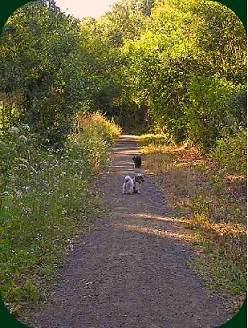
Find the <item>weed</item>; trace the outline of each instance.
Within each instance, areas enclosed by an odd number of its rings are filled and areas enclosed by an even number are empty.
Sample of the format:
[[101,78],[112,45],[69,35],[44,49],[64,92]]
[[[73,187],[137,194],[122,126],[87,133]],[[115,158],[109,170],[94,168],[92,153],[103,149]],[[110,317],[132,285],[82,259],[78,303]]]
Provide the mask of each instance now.
[[20,127],[11,129],[0,136],[1,152],[3,160],[0,166],[1,179],[0,192],[1,196],[0,223],[0,270],[1,294],[10,311],[17,316],[33,302],[39,301],[46,295],[45,286],[54,281],[58,267],[64,263],[69,249],[73,246],[76,236],[88,230],[90,218],[101,210],[101,202],[94,187],[95,179],[100,169],[106,165],[111,142],[121,132],[117,127],[98,114],[94,114],[84,118],[84,128],[69,137],[64,150],[59,151],[39,149],[34,138],[27,129]]
[[[143,146],[142,150],[146,169],[153,174],[156,182],[162,187],[167,204],[174,208],[177,216],[185,217],[186,232],[194,231],[198,256],[191,260],[191,266],[203,276],[209,287],[221,289],[225,295],[239,297],[244,294],[246,289],[246,177],[243,169],[245,165],[245,156],[237,156],[237,154],[244,154],[244,133],[241,133],[238,140],[242,139],[242,143],[237,148],[235,139],[230,137],[230,145],[219,142],[216,149],[212,151],[210,156],[203,154],[191,145],[185,144],[179,146],[170,144],[158,145],[150,140],[151,136],[143,136],[142,140],[149,140]],[[235,150],[234,156],[229,155],[233,148]],[[231,160],[228,164],[228,156]],[[229,146],[228,152],[225,152]]]

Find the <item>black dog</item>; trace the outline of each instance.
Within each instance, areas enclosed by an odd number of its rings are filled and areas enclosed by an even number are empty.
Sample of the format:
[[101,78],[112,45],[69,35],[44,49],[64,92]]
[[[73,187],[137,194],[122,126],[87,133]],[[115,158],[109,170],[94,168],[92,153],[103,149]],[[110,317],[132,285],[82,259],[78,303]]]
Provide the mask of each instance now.
[[141,161],[142,163],[141,158],[140,156],[134,156],[132,159],[134,163],[134,168],[141,168]]

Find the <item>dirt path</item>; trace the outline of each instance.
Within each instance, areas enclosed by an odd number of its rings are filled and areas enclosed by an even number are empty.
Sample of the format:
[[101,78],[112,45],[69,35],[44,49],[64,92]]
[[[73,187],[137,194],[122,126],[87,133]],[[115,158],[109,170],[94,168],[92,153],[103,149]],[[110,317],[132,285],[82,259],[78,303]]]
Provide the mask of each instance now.
[[229,317],[220,301],[213,298],[203,286],[201,279],[188,268],[187,261],[193,254],[192,248],[186,241],[179,238],[179,226],[173,221],[172,212],[168,209],[160,191],[153,183],[151,177],[145,173],[145,183],[141,185],[141,193],[132,195],[122,195],[122,187],[123,179],[126,174],[134,174],[131,157],[138,152],[135,137],[123,135],[114,148],[108,172],[104,173],[99,183],[100,188],[104,192],[106,204],[110,211],[110,215],[96,220],[95,225],[99,228],[83,237],[81,241],[70,254],[70,260],[62,272],[65,279],[56,286],[51,301],[36,318],[35,327],[40,328],[139,328],[191,328],[200,327],[207,328],[219,326],[227,321]]

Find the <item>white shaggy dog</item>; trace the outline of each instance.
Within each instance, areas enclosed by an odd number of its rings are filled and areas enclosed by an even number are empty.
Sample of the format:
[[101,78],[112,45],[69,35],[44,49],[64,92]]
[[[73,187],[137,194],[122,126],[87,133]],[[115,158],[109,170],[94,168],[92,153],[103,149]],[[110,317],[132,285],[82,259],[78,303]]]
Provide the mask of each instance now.
[[143,182],[144,182],[144,178],[143,178],[142,174],[138,173],[133,179],[129,176],[127,176],[124,178],[123,189],[123,194],[127,194],[140,193],[139,188],[139,184]]
[[125,176],[123,186],[123,194],[133,194],[134,192],[134,180],[129,176]]

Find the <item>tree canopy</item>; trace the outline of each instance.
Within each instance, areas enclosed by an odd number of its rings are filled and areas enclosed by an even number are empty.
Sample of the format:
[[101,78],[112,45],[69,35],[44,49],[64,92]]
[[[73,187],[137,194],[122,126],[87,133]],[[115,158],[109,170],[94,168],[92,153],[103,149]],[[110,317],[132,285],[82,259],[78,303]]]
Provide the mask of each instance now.
[[215,1],[179,0],[123,0],[114,4],[113,10],[97,19],[89,18],[78,20],[61,12],[54,1],[39,0],[28,4],[17,10],[9,19],[2,32],[0,51],[1,124],[2,128],[20,122],[29,124],[33,132],[39,135],[41,145],[51,144],[56,147],[62,147],[70,130],[75,113],[99,110],[113,118],[125,128],[160,131],[169,135],[171,140],[178,142],[188,139],[206,148],[212,147],[223,134],[245,126],[246,90],[246,36],[244,28],[238,17],[228,8]]

